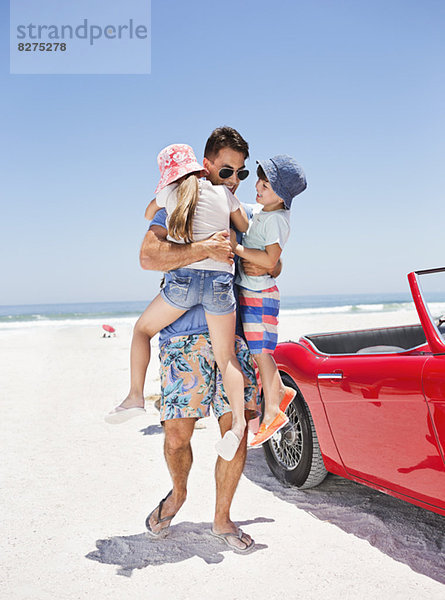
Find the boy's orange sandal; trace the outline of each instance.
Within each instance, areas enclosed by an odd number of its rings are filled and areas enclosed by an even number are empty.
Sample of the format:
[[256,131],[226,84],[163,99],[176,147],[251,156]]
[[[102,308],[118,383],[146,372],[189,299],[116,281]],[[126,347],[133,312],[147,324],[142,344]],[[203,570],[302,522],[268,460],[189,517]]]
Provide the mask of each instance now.
[[280,411],[271,423],[267,427],[262,423],[259,430],[252,440],[250,446],[255,447],[261,445],[267,441],[277,432],[285,425],[290,421],[284,412]]

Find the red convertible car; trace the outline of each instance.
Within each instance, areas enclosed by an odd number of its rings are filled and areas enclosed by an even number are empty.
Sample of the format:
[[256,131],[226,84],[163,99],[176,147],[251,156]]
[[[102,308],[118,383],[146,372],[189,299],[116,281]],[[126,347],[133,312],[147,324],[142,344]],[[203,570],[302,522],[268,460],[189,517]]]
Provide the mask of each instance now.
[[297,342],[280,343],[275,350],[274,356],[285,384],[296,388],[297,395],[287,410],[290,423],[264,445],[267,462],[275,476],[285,484],[303,489],[316,486],[331,472],[438,513],[445,514],[445,317],[434,318],[428,302],[426,290],[435,285],[441,277],[442,305],[445,301],[445,268],[412,272],[407,276],[420,322],[415,325],[310,335],[305,335]]

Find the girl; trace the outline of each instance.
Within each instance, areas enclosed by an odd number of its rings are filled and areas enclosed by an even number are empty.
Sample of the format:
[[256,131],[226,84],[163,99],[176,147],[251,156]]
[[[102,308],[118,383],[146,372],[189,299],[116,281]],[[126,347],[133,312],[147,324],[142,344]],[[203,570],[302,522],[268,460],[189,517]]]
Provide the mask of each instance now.
[[[223,381],[232,411],[232,427],[216,445],[217,453],[226,460],[232,460],[243,436],[246,425],[244,413],[244,377],[235,353],[235,333],[236,307],[233,289],[234,265],[209,258],[166,273],[164,287],[143,313],[135,325],[131,347],[131,389],[125,400],[104,418],[110,423],[119,423],[144,412],[143,390],[146,372],[150,358],[150,342],[152,337],[195,305],[202,304],[205,311],[212,347]],[[237,198],[224,186],[214,186],[207,180],[198,180],[205,172],[204,168],[198,163],[191,147],[184,144],[173,144],[162,150],[158,156],[161,179],[155,191],[156,197],[147,207],[146,218],[151,220],[160,208],[165,207],[167,214],[168,239],[177,243],[187,243],[208,238],[217,231],[229,230],[230,220],[239,231],[246,232],[248,225],[248,219]]]

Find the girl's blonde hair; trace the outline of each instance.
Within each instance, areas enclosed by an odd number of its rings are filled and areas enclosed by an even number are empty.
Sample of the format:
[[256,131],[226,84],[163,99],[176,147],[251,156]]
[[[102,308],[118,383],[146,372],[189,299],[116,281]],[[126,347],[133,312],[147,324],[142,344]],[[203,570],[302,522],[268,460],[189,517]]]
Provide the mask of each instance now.
[[170,216],[168,226],[168,232],[171,238],[178,240],[182,239],[187,243],[193,242],[193,218],[199,197],[199,190],[198,177],[193,173],[180,180],[177,190],[177,205]]

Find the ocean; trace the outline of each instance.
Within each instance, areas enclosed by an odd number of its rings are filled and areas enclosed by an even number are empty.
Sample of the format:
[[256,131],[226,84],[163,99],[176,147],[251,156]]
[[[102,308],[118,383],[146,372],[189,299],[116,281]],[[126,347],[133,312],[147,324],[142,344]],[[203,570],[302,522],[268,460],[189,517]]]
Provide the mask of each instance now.
[[[84,322],[107,323],[112,324],[117,321],[132,321],[140,315],[147,305],[147,301],[134,301],[130,302],[109,302],[15,305],[0,305],[0,329],[7,329],[31,326],[44,326],[52,324],[61,326]],[[409,294],[386,294],[328,295],[294,296],[282,296],[281,301],[281,314],[293,315],[339,313],[372,313],[397,311],[414,309],[414,305]],[[430,297],[430,309],[434,316],[445,314],[445,298],[444,294],[437,293],[434,297]]]

